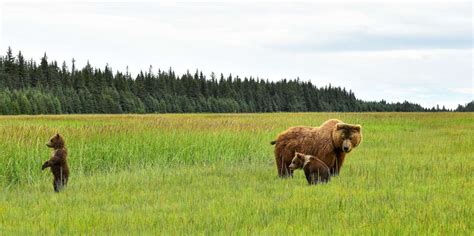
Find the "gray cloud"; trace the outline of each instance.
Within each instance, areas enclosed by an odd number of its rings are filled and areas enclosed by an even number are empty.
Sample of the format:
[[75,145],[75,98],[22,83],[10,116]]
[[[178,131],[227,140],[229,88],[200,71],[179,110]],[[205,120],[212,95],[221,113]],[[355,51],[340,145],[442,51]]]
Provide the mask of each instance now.
[[124,71],[127,65],[132,73],[147,69],[151,63],[155,69],[172,67],[179,73],[198,68],[207,73],[212,72],[245,76],[251,75],[274,80],[299,77],[321,86],[331,84],[352,89],[358,97],[368,100],[409,101],[418,102],[425,106],[432,106],[438,103],[454,107],[459,103],[463,104],[473,99],[472,62],[472,1],[378,1],[374,0],[348,1],[329,1],[282,3],[110,3],[2,3],[0,50],[5,50],[8,46],[38,60],[46,50],[50,59],[70,61],[73,56],[76,60],[76,66],[83,66],[88,59],[95,66],[103,66],[107,63],[115,69]]
[[363,33],[356,33],[341,35],[336,39],[321,42],[316,39],[312,40],[308,39],[303,42],[287,43],[275,43],[263,46],[271,49],[309,53],[316,52],[330,52],[365,51],[405,50],[426,49],[470,49],[473,45],[470,31],[464,34],[444,35],[382,35]]

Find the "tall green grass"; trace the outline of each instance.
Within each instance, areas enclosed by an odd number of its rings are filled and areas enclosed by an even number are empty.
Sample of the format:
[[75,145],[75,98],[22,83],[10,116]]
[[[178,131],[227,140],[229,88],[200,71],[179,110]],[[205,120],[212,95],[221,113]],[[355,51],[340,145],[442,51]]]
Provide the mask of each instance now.
[[[473,189],[474,117],[472,113],[284,113],[280,114],[125,115],[45,116],[0,116],[0,232],[7,234],[135,234],[139,233],[194,234],[234,233],[257,234],[321,233],[326,234],[473,234]],[[299,171],[294,178],[282,180],[277,178],[270,141],[280,132],[292,125],[317,126],[331,117],[363,125],[364,142],[348,156],[340,175],[327,184],[307,187],[303,174]],[[42,162],[49,158],[50,152],[45,145],[51,135],[58,131],[64,135],[68,146],[71,177],[69,187],[59,195],[52,192],[51,173],[39,171]]]

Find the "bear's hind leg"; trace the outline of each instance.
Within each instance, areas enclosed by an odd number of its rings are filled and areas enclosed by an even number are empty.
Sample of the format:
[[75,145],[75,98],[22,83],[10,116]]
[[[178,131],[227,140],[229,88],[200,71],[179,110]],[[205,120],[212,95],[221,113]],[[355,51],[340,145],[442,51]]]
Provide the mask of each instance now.
[[278,176],[283,178],[293,176],[293,172],[294,171],[290,170],[289,165],[292,163],[286,163],[284,158],[285,157],[281,156],[277,158],[276,158],[278,174]]
[[331,177],[329,168],[327,168],[323,171],[322,171],[320,176],[321,178],[320,177],[321,182],[327,183],[327,181],[328,183]]
[[55,178],[53,185],[54,185],[54,190],[55,192],[59,192],[61,191],[63,187],[65,187],[67,183],[67,179],[63,178]]
[[307,173],[307,174],[305,173],[307,181],[309,185],[314,185],[318,183],[318,177],[317,173]]
[[276,160],[278,175],[279,177],[283,177],[284,173],[283,175],[283,164],[282,157],[278,157],[278,156],[275,158]]
[[312,180],[313,184],[316,184],[314,185],[318,184],[319,180],[320,182],[320,176],[318,172],[314,173],[312,175]]
[[57,179],[55,178],[53,182],[54,191],[57,192],[61,191],[60,190],[60,183],[59,179]]

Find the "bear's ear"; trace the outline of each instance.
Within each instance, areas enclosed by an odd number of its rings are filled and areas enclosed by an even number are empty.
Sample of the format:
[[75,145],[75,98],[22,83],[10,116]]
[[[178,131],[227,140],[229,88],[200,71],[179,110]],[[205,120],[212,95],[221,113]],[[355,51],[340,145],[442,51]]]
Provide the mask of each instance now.
[[303,153],[295,152],[295,156],[297,156],[299,158],[304,157],[304,154]]
[[360,132],[361,128],[361,125],[354,125],[353,128],[355,130],[358,132]]
[[58,131],[56,134],[56,137],[60,137],[60,135]]
[[342,123],[337,123],[336,126],[336,130],[344,129],[346,126],[346,124]]

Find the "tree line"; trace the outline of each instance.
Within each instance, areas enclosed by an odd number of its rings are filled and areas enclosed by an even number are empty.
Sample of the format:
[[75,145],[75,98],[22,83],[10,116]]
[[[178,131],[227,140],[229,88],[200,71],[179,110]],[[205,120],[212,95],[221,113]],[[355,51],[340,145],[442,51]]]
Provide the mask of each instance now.
[[[5,55],[0,57],[0,114],[68,114],[91,113],[176,113],[199,112],[307,112],[312,111],[363,112],[402,111],[406,112],[419,111],[450,111],[444,108],[427,109],[411,102],[395,103],[388,103],[383,100],[378,102],[372,101],[368,102],[357,99],[352,91],[330,85],[319,88],[310,82],[297,79],[290,80],[284,79],[276,82],[250,77],[241,78],[237,76],[210,73],[210,77],[205,76],[202,71],[188,72],[180,76],[171,69],[154,73],[151,65],[148,71],[142,71],[134,78],[127,72],[123,73],[118,71],[114,74],[111,68],[107,65],[102,69],[93,67],[88,63],[81,69],[76,68],[74,58],[69,69],[64,61],[60,67],[56,61],[48,61],[46,52],[38,64],[34,59],[26,60],[20,51],[15,57],[9,47]],[[473,102],[464,106],[460,105],[455,111],[473,111]]]

